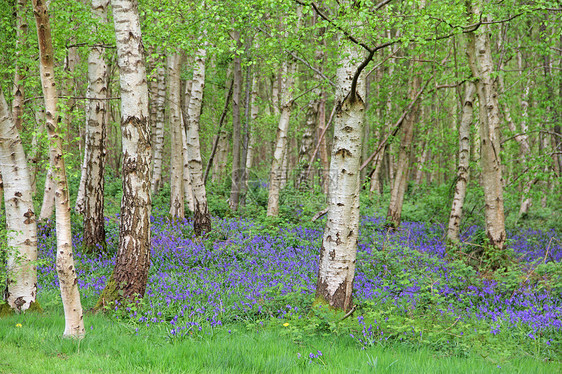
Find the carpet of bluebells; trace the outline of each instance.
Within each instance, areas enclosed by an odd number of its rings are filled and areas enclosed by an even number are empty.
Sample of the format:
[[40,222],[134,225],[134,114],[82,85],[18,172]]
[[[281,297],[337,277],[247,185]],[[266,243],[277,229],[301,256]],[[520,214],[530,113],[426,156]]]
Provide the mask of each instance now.
[[[434,330],[446,331],[457,337],[477,329],[480,334],[503,337],[514,331],[524,331],[524,338],[548,346],[561,347],[562,311],[562,283],[559,263],[562,258],[562,236],[559,232],[531,230],[509,233],[509,243],[518,272],[497,270],[486,274],[469,265],[444,245],[445,228],[438,225],[405,222],[399,230],[390,232],[384,228],[384,219],[379,217],[362,217],[355,284],[355,302],[358,308],[349,320],[356,324],[350,333],[363,346],[424,335],[415,321],[416,316],[429,316],[435,323]],[[264,227],[247,220],[231,218],[213,220],[213,233],[203,241],[194,238],[190,221],[172,223],[162,217],[153,217],[152,222],[152,264],[143,308],[130,308],[123,317],[139,329],[162,328],[171,338],[206,328],[236,323],[278,320],[280,326],[292,326],[310,316],[310,307],[314,292],[322,233],[321,224],[312,229],[298,226]],[[103,289],[114,265],[114,258],[91,258],[80,253],[81,237],[77,233],[73,238],[83,304],[92,306]],[[55,252],[54,228],[42,227],[39,241],[41,256],[44,260],[40,269],[40,292],[54,291],[58,286],[54,262]],[[118,240],[117,217],[107,218],[109,246],[115,250]],[[462,242],[473,243],[480,231],[474,227],[463,233]],[[449,324],[440,326],[437,316],[442,316]],[[478,244],[466,244],[468,250]],[[463,253],[462,244],[456,251]]]

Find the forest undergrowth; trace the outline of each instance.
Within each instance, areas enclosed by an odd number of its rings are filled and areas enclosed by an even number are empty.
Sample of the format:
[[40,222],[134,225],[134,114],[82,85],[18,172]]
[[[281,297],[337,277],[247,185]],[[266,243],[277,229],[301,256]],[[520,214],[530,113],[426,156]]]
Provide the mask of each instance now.
[[[166,347],[181,352],[201,342],[226,350],[228,345],[244,347],[257,341],[272,348],[255,349],[256,361],[245,368],[239,358],[215,367],[216,371],[290,372],[315,369],[338,372],[339,359],[347,359],[362,372],[379,363],[381,370],[419,371],[424,361],[438,359],[434,372],[446,362],[465,372],[511,368],[509,372],[552,372],[562,369],[562,234],[554,218],[538,210],[509,230],[508,248],[504,251],[485,251],[486,241],[477,225],[463,227],[461,243],[447,245],[444,240],[446,230],[437,208],[443,204],[438,192],[420,199],[410,197],[404,210],[407,219],[425,209],[425,221],[405,221],[398,230],[388,230],[380,207],[386,203],[362,196],[363,213],[359,238],[354,311],[349,315],[312,306],[324,218],[312,223],[310,217],[323,207],[320,194],[286,189],[282,198],[286,200],[277,219],[265,218],[260,203],[261,188],[254,189],[251,203],[236,216],[219,218],[221,197],[219,188],[210,205],[213,214],[213,231],[201,240],[194,237],[190,220],[171,222],[157,206],[152,219],[152,255],[148,286],[145,297],[139,304],[107,306],[105,315],[85,315],[87,335],[81,347],[58,338],[62,317],[55,266],[56,235],[50,222],[40,226],[39,299],[46,317],[29,314],[0,320],[0,337],[6,349],[28,348],[36,338],[57,343],[41,349],[47,360],[64,355],[64,361],[87,349],[93,361],[101,351],[119,362],[114,372],[127,371],[123,359],[134,361],[142,354],[127,351],[128,346],[145,342],[147,354],[168,355]],[[94,306],[114,267],[114,253],[92,257],[81,253],[81,226],[77,218],[73,228],[76,265],[83,304],[87,310]],[[118,216],[112,212],[106,218],[108,248],[113,252],[118,244]],[[122,348],[111,348],[105,343],[94,343],[105,330],[127,340]],[[157,364],[138,358],[155,371],[167,372]],[[402,356],[422,355],[407,367]],[[198,360],[189,370],[199,371],[207,358]],[[189,369],[171,365],[171,372]],[[238,348],[225,355],[238,355]],[[394,366],[392,357],[398,357]]]

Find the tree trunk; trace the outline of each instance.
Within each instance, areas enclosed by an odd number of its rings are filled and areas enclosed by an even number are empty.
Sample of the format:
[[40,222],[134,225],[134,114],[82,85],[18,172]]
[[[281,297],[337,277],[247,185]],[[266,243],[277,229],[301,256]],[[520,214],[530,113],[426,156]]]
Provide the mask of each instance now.
[[286,165],[284,170],[285,157],[288,157],[287,153],[287,137],[291,112],[293,101],[294,77],[296,70],[296,62],[292,60],[283,62],[282,74],[280,92],[281,90],[281,112],[278,127],[269,181],[269,188],[268,199],[267,216],[277,216],[279,212],[279,193],[282,185],[283,179],[286,179]]
[[258,118],[259,112],[259,107],[257,103],[258,95],[258,87],[259,83],[258,78],[256,73],[252,73],[252,83],[250,95],[250,125],[248,129],[249,132],[248,137],[248,143],[245,162],[244,175],[242,179],[243,187],[244,191],[248,191],[248,184],[250,176],[250,170],[253,165],[254,155],[255,133],[255,125]]
[[[490,245],[499,249],[504,249],[506,239],[503,196],[503,183],[500,156],[498,94],[494,78],[493,63],[490,45],[488,25],[482,25],[479,29],[477,34],[469,32],[469,42],[467,46],[470,67],[474,76],[477,80],[477,91],[479,103],[480,133],[480,145],[482,177],[482,183],[484,191],[486,232]],[[482,19],[479,9],[473,8],[472,11],[475,19]],[[487,17],[482,17],[485,22]]]
[[[327,144],[326,141],[327,136],[321,137],[321,135],[324,131],[326,126],[326,109],[327,95],[326,91],[322,87],[320,94],[318,106],[317,127],[316,135],[319,140],[319,156],[322,173],[322,185],[324,194],[327,195],[328,191],[330,175]],[[316,50],[316,58],[320,63],[318,67],[319,71],[323,73],[327,60],[326,56],[324,52],[326,44],[326,40],[323,36],[325,33],[325,29],[319,29],[319,37],[322,41],[322,46]],[[315,78],[319,81],[322,79],[319,75]]]
[[32,194],[35,195],[37,188],[37,168],[39,161],[40,157],[39,146],[39,142],[40,134],[44,131],[45,121],[45,111],[43,105],[39,108],[34,108],[35,114],[35,122],[34,131],[31,142],[31,149],[28,155],[27,164],[28,162],[30,178],[31,182]]
[[[324,194],[328,196],[328,189],[330,181],[330,169],[328,155],[328,151],[326,139],[326,136],[319,138],[319,155],[320,163],[322,171],[322,185]],[[318,125],[317,136],[320,137],[322,133],[324,133],[327,125],[326,122],[326,108],[327,94],[324,90],[321,95],[319,106],[318,121]]]
[[[559,120],[556,121],[553,129],[554,133],[552,137],[555,144],[555,152],[557,152],[556,156],[558,168],[558,173],[559,177],[562,176],[562,127]],[[562,102],[562,78],[559,72],[559,93],[558,98],[559,106],[559,110],[561,110]],[[562,33],[560,36],[560,43],[559,47],[560,57],[559,67],[562,62]]]
[[98,309],[116,302],[123,303],[135,301],[144,296],[150,263],[151,166],[150,128],[148,102],[148,90],[137,0],[110,0],[113,10],[119,71],[120,71],[122,152],[122,191],[119,244],[114,270],[97,304]]
[[301,171],[297,183],[299,188],[309,188],[308,181],[310,177],[307,172],[314,147],[314,136],[313,136],[316,126],[319,108],[319,101],[318,99],[321,93],[316,90],[314,92],[316,97],[308,103],[308,105],[305,120],[305,124],[298,155],[298,166]]
[[[383,186],[382,188],[381,173],[382,163],[384,156],[384,152],[378,152],[378,153],[373,160],[372,167],[373,170],[370,176],[369,196],[371,199],[376,192],[377,197],[382,194]],[[374,134],[374,138],[377,142],[377,147],[381,147],[378,143],[379,139],[382,139],[382,133],[384,132],[384,128],[377,126]],[[375,81],[378,87],[382,79],[382,69],[378,68],[375,74]],[[375,110],[377,119],[381,119],[381,106],[379,104]],[[364,147],[362,154],[362,160],[366,160],[368,156],[366,147]],[[379,91],[377,97],[381,95]],[[369,131],[365,130],[366,135]],[[364,126],[368,129],[370,126]],[[361,180],[365,177],[362,175]],[[380,91],[380,88],[376,89]],[[390,129],[386,130],[390,132]]]
[[200,48],[196,53],[191,96],[187,116],[183,117],[188,119],[187,132],[187,139],[189,160],[188,164],[192,183],[194,206],[194,231],[197,237],[210,232],[212,228],[210,216],[208,208],[205,185],[203,181],[203,175],[199,135],[199,123],[202,105],[204,87],[205,83],[205,75],[206,49]]
[[[403,137],[400,145],[397,165],[395,171],[395,177],[391,193],[391,197],[387,215],[387,224],[391,227],[396,228],[400,226],[403,202],[408,183],[410,159],[410,149],[412,142],[414,130],[414,126],[418,119],[419,111],[419,105],[417,100],[411,111],[406,116],[402,127],[403,133]],[[421,78],[415,75],[412,79],[409,91],[409,98],[414,99],[421,86]]]
[[26,19],[27,9],[27,0],[17,0],[15,9],[16,23],[16,36],[15,55],[16,63],[13,86],[12,117],[18,132],[22,127],[22,120],[24,105],[24,82],[28,68],[20,61],[22,50],[27,47],[26,44],[28,29],[28,24]]
[[429,149],[429,145],[425,142],[424,142],[421,148],[423,150],[420,158],[418,164],[415,177],[415,183],[418,187],[419,186],[423,183],[424,169],[429,159],[430,150]]
[[447,235],[447,240],[454,243],[459,242],[459,231],[469,175],[470,151],[470,127],[472,123],[473,113],[473,102],[476,88],[472,82],[467,82],[465,85],[465,91],[462,110],[462,115],[459,130],[459,159],[457,173],[457,178],[451,211],[450,214]]
[[77,282],[77,276],[74,264],[72,249],[72,238],[70,218],[70,206],[68,188],[65,169],[61,135],[65,129],[61,129],[57,109],[57,95],[54,74],[54,52],[52,44],[49,17],[46,5],[42,0],[33,0],[33,7],[37,28],[37,32],[40,54],[40,74],[46,112],[46,122],[50,143],[50,165],[56,185],[55,199],[56,209],[56,228],[57,246],[56,265],[65,317],[65,325],[64,336],[76,338],[82,338],[85,333],[81,302]]
[[[562,132],[559,120],[559,108],[557,108],[555,104],[556,102],[554,88],[554,78],[552,75],[552,71],[550,50],[547,49],[543,58],[543,67],[547,92],[547,101],[549,104],[547,108],[550,118],[549,122],[553,125],[548,126],[548,131],[552,131],[552,140],[554,151],[552,155],[555,170],[562,170]],[[562,97],[562,92],[558,95]],[[541,25],[541,29],[545,28]]]
[[183,129],[181,109],[181,82],[180,77],[181,57],[179,53],[175,52],[169,54],[167,63],[168,77],[168,90],[169,118],[171,138],[171,160],[170,183],[171,192],[170,213],[170,218],[182,220],[184,217],[184,189],[183,182],[184,176],[183,163],[184,159],[183,150],[183,139],[182,135]]
[[[232,108],[232,120],[233,128],[232,137],[233,151],[232,170],[231,174],[232,182],[229,204],[232,211],[236,211],[238,207],[240,196],[240,180],[241,146],[241,125],[240,118],[242,82],[241,59],[240,55],[238,53],[234,56],[233,65],[233,85]],[[239,31],[236,30],[232,32],[232,36],[238,48],[241,44]]]
[[[381,175],[381,169],[383,165],[384,154],[384,150],[377,154],[373,160],[372,166],[373,170],[370,180],[370,185],[369,196],[373,197],[374,194],[378,195],[382,194],[383,188],[380,173]],[[375,134],[375,139],[381,139],[380,135],[381,131],[377,130]]]
[[[149,110],[150,114],[151,136],[151,144],[153,148],[153,156],[152,158],[154,163],[154,150],[156,129],[155,126],[156,125],[157,109],[156,103],[158,92],[158,80],[157,67],[159,63],[158,57],[149,59],[147,58],[149,62],[147,62],[150,72],[149,74],[150,78],[148,83],[149,97]],[[153,56],[154,50],[149,48],[148,54]],[[154,172],[153,175],[154,178]]]
[[[78,62],[78,52],[76,47],[69,47],[64,62],[64,77],[62,87],[60,91],[60,95],[63,109],[61,117],[63,125],[66,130],[66,144],[60,143],[68,149],[70,142],[70,126],[72,122],[72,112],[74,108],[75,101],[72,95],[73,84],[74,82],[73,78],[75,69]],[[40,220],[45,220],[51,217],[56,204],[55,189],[55,182],[48,177],[53,177],[53,171],[47,172],[47,178],[45,182],[45,187],[42,207],[40,215]],[[84,190],[84,185],[82,181],[79,187],[78,197],[79,201],[83,198]]]
[[226,171],[226,166],[228,159],[228,133],[224,130],[220,132],[218,141],[217,150],[216,160],[213,164],[212,181],[216,183],[220,182],[224,178]]
[[7,245],[11,250],[7,250],[7,285],[4,295],[4,299],[11,308],[19,312],[27,310],[36,302],[37,286],[37,272],[35,262],[37,258],[37,234],[30,179],[26,160],[21,139],[16,124],[11,118],[7,103],[2,90],[0,88],[0,171],[2,178],[5,207],[5,213],[7,237]]
[[[105,150],[107,113],[108,75],[108,69],[104,59],[104,49],[100,46],[94,46],[90,51],[88,62],[88,72],[89,84],[87,92],[88,101],[86,115],[86,129],[84,159],[82,170],[81,185],[84,184],[82,199],[77,197],[76,210],[84,214],[83,248],[86,253],[93,253],[106,252],[104,209],[104,177],[106,148]],[[107,24],[107,10],[110,0],[92,0],[92,10],[94,17],[102,24]]]
[[[526,120],[528,113],[528,105],[529,85],[527,84],[523,93],[520,105],[522,109],[522,117],[521,130],[520,134],[511,116],[511,112],[509,106],[505,104],[502,105],[502,110],[506,122],[510,131],[517,135],[514,137],[519,146],[519,154],[521,165],[528,165],[528,159],[531,149],[528,140]],[[524,176],[524,185],[521,198],[519,213],[519,217],[523,216],[527,214],[531,205],[531,199],[529,195],[532,186],[537,177]],[[498,76],[499,88],[500,93],[504,94],[505,90],[503,76]],[[519,68],[521,73],[522,64],[519,62]]]
[[165,104],[166,92],[166,78],[165,76],[166,68],[164,64],[160,63],[157,68],[157,90],[155,102],[156,112],[156,122],[154,125],[154,132],[153,137],[154,141],[153,148],[153,172],[151,184],[151,192],[153,195],[157,193],[161,187],[162,183],[162,155],[164,143]]
[[191,97],[192,84],[192,80],[190,80],[185,82],[184,92],[181,110],[181,121],[182,125],[181,129],[182,141],[183,169],[183,180],[184,202],[184,206],[186,202],[191,213],[195,211],[192,184],[189,168],[189,160],[187,138],[187,125],[188,121],[183,116],[187,114]]
[[50,165],[46,175],[45,182],[43,197],[39,219],[41,221],[45,221],[51,218],[55,209],[55,201],[56,185],[54,180],[53,171]]
[[323,236],[318,274],[315,302],[329,305],[333,308],[347,311],[351,309],[359,224],[360,165],[365,104],[363,100],[365,96],[365,85],[363,72],[358,78],[356,92],[350,92],[352,88],[352,80],[361,62],[361,55],[355,47],[340,39],[340,62],[336,75],[336,107],[334,136],[330,167],[332,180],[329,185],[327,221]]
[[[186,133],[187,129],[183,124],[181,133],[182,137],[182,144],[183,166],[183,181],[184,203],[184,207],[187,202],[188,208],[193,213],[195,209],[194,202],[194,198],[191,178],[189,168],[189,160],[187,139],[187,135]],[[188,122],[183,119],[183,113],[182,116],[182,123]]]

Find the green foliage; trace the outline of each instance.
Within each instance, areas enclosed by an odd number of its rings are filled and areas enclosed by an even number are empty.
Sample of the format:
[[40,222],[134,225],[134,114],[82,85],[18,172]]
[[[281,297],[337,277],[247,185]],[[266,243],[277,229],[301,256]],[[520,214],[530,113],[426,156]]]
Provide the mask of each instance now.
[[507,372],[550,373],[560,370],[560,363],[535,360],[536,352],[508,359],[492,353],[503,351],[499,341],[483,356],[471,353],[446,355],[440,354],[419,345],[393,345],[386,347],[375,345],[361,350],[356,340],[349,336],[319,337],[308,337],[303,340],[294,340],[292,336],[294,325],[283,326],[283,321],[275,320],[263,325],[235,324],[223,327],[197,329],[180,340],[170,339],[164,331],[133,326],[103,315],[85,315],[86,337],[80,341],[60,338],[64,322],[60,311],[50,308],[43,316],[31,314],[12,316],[0,320],[0,337],[2,344],[0,358],[6,371],[25,374],[48,373],[102,372],[127,373],[133,371],[159,373],[202,372],[255,372],[274,373],[375,372],[382,373],[407,372],[469,372],[490,373],[498,371],[497,365]]

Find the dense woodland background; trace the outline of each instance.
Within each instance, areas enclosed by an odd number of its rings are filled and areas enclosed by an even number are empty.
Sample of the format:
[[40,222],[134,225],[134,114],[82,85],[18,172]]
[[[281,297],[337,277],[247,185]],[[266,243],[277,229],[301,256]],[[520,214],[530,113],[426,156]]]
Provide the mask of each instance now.
[[[35,214],[45,230],[51,226],[57,201],[57,211],[73,211],[66,221],[82,231],[82,250],[91,256],[117,254],[116,269],[96,307],[103,308],[107,300],[145,295],[150,243],[149,215],[164,216],[179,222],[190,216],[195,237],[212,233],[212,217],[245,217],[275,228],[288,222],[305,226],[328,213],[322,252],[332,239],[328,232],[338,232],[335,251],[344,239],[346,261],[354,264],[344,283],[349,289],[343,300],[330,300],[330,282],[320,266],[317,296],[336,308],[350,312],[360,209],[384,215],[386,230],[399,230],[402,221],[421,221],[442,224],[442,235],[452,246],[480,226],[478,258],[494,258],[488,254],[507,249],[506,228],[525,227],[562,230],[562,117],[562,5],[557,1],[359,1],[355,2],[247,1],[129,1],[48,1],[4,0],[0,9],[0,83],[4,97],[3,124],[12,123],[19,132],[26,157]],[[110,242],[110,227],[120,213],[120,244]],[[127,245],[144,259],[134,266]],[[69,199],[59,197],[67,178]]]
[[[446,186],[453,188],[458,166],[458,130],[461,118],[465,83],[475,80],[470,71],[466,51],[471,22],[463,3],[427,3],[423,8],[411,2],[393,2],[377,11],[367,1],[358,11],[368,26],[358,29],[326,3],[325,10],[336,26],[319,17],[309,6],[302,7],[303,15],[296,17],[297,2],[190,3],[140,2],[139,7],[150,93],[153,152],[162,152],[162,177],[154,176],[155,191],[169,193],[171,147],[170,74],[166,59],[179,54],[179,72],[182,88],[191,84],[197,47],[206,49],[206,77],[199,135],[204,169],[209,162],[217,134],[219,139],[209,172],[210,185],[229,188],[233,154],[251,155],[251,163],[240,161],[242,170],[248,163],[250,186],[268,182],[281,106],[280,90],[283,64],[294,62],[293,84],[288,89],[295,100],[291,108],[287,139],[287,151],[281,168],[291,187],[301,188],[300,171],[306,169],[333,107],[333,81],[339,55],[335,39],[336,27],[344,29],[358,41],[374,47],[392,43],[376,52],[367,70],[367,106],[363,147],[363,162],[377,150],[381,152],[362,171],[362,186],[373,196],[389,190],[398,167],[400,144],[406,146],[409,183],[413,189]],[[496,82],[501,110],[501,156],[505,191],[532,198],[535,212],[545,207],[548,195],[556,201],[560,171],[560,62],[562,57],[558,10],[542,9],[556,6],[547,3],[509,4],[486,4],[491,22],[489,29]],[[121,163],[118,71],[111,17],[106,25],[96,20],[87,2],[51,1],[49,7],[54,47],[61,119],[65,124],[64,143],[71,195],[77,194],[86,136],[86,112],[88,92],[88,57],[93,47],[101,48],[107,68],[106,177],[110,197],[118,194]],[[36,190],[40,202],[48,163],[46,134],[42,126],[43,103],[39,80],[37,39],[30,4],[9,2],[2,9],[2,86],[10,103],[18,84],[17,98],[23,100],[16,113]],[[334,128],[329,128],[318,150],[310,176],[314,186],[323,185],[322,169],[327,169]],[[476,114],[470,127],[470,190],[479,189],[479,123]],[[409,109],[415,112],[412,140],[402,140],[399,119]],[[225,199],[215,196],[211,208],[226,214]],[[529,209],[519,212],[514,203],[505,213],[512,221]],[[226,104],[234,77],[237,90],[234,105]],[[424,90],[413,108],[408,108],[412,98],[423,86]],[[249,191],[248,205],[255,204]],[[220,120],[226,106],[226,117]]]

